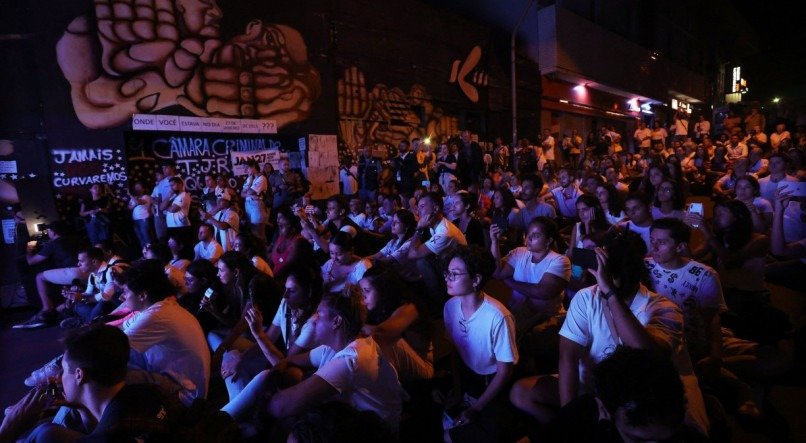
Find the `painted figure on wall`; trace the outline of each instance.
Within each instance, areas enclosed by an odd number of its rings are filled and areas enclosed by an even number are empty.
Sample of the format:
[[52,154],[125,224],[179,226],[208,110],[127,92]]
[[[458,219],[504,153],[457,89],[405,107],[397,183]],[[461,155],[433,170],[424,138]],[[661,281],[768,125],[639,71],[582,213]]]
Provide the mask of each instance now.
[[274,119],[279,127],[304,120],[310,115],[312,104],[322,92],[319,72],[309,63],[305,42],[299,32],[288,26],[254,20],[247,24],[243,33],[227,41],[221,41],[219,25],[223,13],[214,0],[155,0],[147,2],[136,0],[94,0],[94,16],[79,16],[70,23],[56,47],[59,66],[70,84],[73,106],[80,121],[88,128],[110,128],[127,122],[133,113],[150,113],[174,105],[180,105],[199,116]]
[[345,69],[343,76],[338,82],[339,135],[345,146],[353,150],[366,145],[376,145],[390,147],[395,147],[403,140],[410,140],[415,137],[428,137],[438,139],[458,133],[458,120],[456,116],[448,115],[441,108],[434,105],[425,87],[417,84],[413,85],[407,93],[398,87],[389,87],[380,83],[368,90],[364,75],[356,66]]

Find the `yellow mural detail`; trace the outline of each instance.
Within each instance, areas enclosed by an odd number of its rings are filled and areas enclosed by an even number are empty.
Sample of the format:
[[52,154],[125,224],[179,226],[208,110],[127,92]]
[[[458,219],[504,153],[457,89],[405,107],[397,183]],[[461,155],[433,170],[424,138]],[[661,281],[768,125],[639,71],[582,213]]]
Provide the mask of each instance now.
[[246,26],[243,33],[225,42],[219,38],[219,22],[223,14],[214,0],[94,0],[95,17],[79,16],[71,22],[56,47],[58,63],[71,88],[71,97],[77,117],[87,128],[108,128],[126,123],[134,113],[147,113],[178,104],[199,116],[274,119],[279,127],[306,119],[310,113],[312,104],[322,92],[319,72],[308,62],[306,45],[301,35],[291,27],[254,20]]

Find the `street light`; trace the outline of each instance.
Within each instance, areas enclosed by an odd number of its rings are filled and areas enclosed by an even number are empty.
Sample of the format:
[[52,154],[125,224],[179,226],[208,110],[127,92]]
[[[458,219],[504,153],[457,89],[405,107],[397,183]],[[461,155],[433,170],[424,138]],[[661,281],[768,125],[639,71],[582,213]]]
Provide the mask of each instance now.
[[780,98],[778,97],[774,97],[776,98],[773,98],[772,102],[774,103],[778,103],[780,102]]
[[[516,35],[524,19],[535,0],[528,0],[513,30],[511,37],[511,85],[512,107],[512,127],[513,131],[512,136],[512,145],[513,153],[518,142],[517,119],[517,98],[516,75]],[[514,154],[512,157],[514,162]]]

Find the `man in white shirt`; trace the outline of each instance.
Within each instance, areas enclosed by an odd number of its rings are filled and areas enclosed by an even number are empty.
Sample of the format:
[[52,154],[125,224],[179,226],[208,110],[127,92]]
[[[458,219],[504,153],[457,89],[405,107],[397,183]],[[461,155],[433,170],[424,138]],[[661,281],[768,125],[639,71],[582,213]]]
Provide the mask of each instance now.
[[222,193],[217,200],[216,207],[220,208],[217,213],[213,214],[202,211],[201,214],[203,221],[213,226],[214,230],[214,238],[221,246],[224,252],[234,250],[235,240],[239,233],[240,225],[240,218],[237,212],[231,208],[231,198],[228,193]]
[[160,205],[161,210],[165,213],[167,232],[169,236],[177,236],[182,239],[182,243],[186,245],[192,244],[192,233],[189,215],[192,198],[184,189],[184,182],[180,177],[174,176],[169,181],[171,188],[170,192]]
[[168,200],[171,193],[171,186],[170,181],[173,177],[177,176],[176,171],[176,163],[172,160],[166,160],[161,163],[161,171],[163,176],[156,184],[151,195],[154,204],[155,212],[154,222],[157,239],[164,240],[167,236],[166,214],[162,207],[162,203]]
[[348,164],[341,167],[339,173],[342,190],[342,194],[348,197],[354,197],[358,192],[357,168],[350,159]]
[[763,158],[763,151],[760,147],[756,146],[751,149],[748,160],[749,167],[747,173],[757,178],[766,176],[769,172],[767,159]]
[[704,115],[700,115],[699,120],[695,125],[695,135],[701,142],[706,136],[710,136],[711,125],[709,121],[705,117]]
[[651,249],[650,231],[653,220],[650,205],[651,200],[648,195],[640,192],[635,192],[628,195],[625,200],[625,211],[626,219],[618,225],[639,235],[644,241],[647,250]]
[[771,202],[775,202],[774,192],[778,187],[780,182],[798,182],[797,178],[786,174],[789,162],[789,157],[784,154],[779,152],[775,152],[768,158],[768,168],[771,175],[759,179],[760,191],[760,196],[765,199]]
[[213,237],[213,227],[209,224],[205,223],[200,226],[198,232],[198,237],[199,241],[194,248],[194,260],[204,259],[216,264],[224,252],[222,247]]
[[543,154],[546,160],[551,164],[552,168],[556,168],[555,155],[555,148],[556,142],[549,129],[543,129],[543,139],[541,143]]
[[558,172],[558,178],[559,186],[551,190],[558,213],[563,217],[574,220],[577,216],[576,201],[581,194],[576,181],[571,171],[566,168],[561,168]]
[[648,151],[651,146],[652,136],[652,132],[647,126],[645,122],[641,121],[640,120],[638,129],[635,130],[634,135],[635,144],[636,148],[636,152],[643,151]]
[[790,132],[786,130],[786,126],[783,122],[776,125],[776,129],[774,133],[770,137],[770,143],[773,151],[777,152],[779,148],[781,143],[785,140],[791,140],[791,136]]
[[727,157],[730,162],[733,162],[739,159],[748,157],[748,148],[746,144],[740,140],[739,134],[732,134],[730,137],[730,141],[727,147]]
[[[408,258],[417,261],[417,268],[423,276],[429,298],[435,313],[442,312],[442,306],[445,296],[445,284],[441,260],[448,256],[456,246],[466,246],[467,244],[464,233],[443,215],[443,201],[440,195],[435,193],[424,193],[417,204],[419,219],[416,233],[412,238]],[[431,238],[425,239],[429,234]]]

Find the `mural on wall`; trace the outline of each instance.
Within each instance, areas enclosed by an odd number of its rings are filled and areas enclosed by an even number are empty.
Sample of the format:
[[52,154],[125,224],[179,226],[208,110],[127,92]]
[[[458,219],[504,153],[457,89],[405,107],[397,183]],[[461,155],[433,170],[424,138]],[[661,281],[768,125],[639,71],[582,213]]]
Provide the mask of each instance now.
[[445,136],[450,136],[458,132],[458,117],[451,115],[447,115],[441,107],[435,106],[426,88],[418,84],[412,85],[407,93],[398,87],[390,87],[381,83],[375,84],[369,91],[363,72],[353,65],[344,71],[343,77],[338,80],[339,135],[344,146],[353,150],[365,145],[376,145],[396,148],[401,141],[417,137],[429,137],[439,139]]
[[[482,70],[474,70],[478,64],[482,56],[482,51],[480,46],[474,46],[464,61],[456,60],[453,62],[449,79],[449,83],[457,83],[461,90],[469,100],[476,104],[479,100],[479,92],[477,86],[482,87],[486,87],[488,83],[489,77],[487,73]],[[467,76],[473,74],[469,80]]]
[[178,104],[197,116],[274,119],[279,127],[307,119],[321,91],[320,74],[309,61],[306,44],[301,34],[292,27],[255,20],[248,23],[242,33],[224,42],[218,36],[222,11],[214,0],[126,0],[122,1],[94,0],[94,16],[79,16],[70,23],[56,46],[57,60],[65,79],[69,82],[73,107],[82,125],[92,129],[110,128],[126,123],[134,113],[150,113]]

